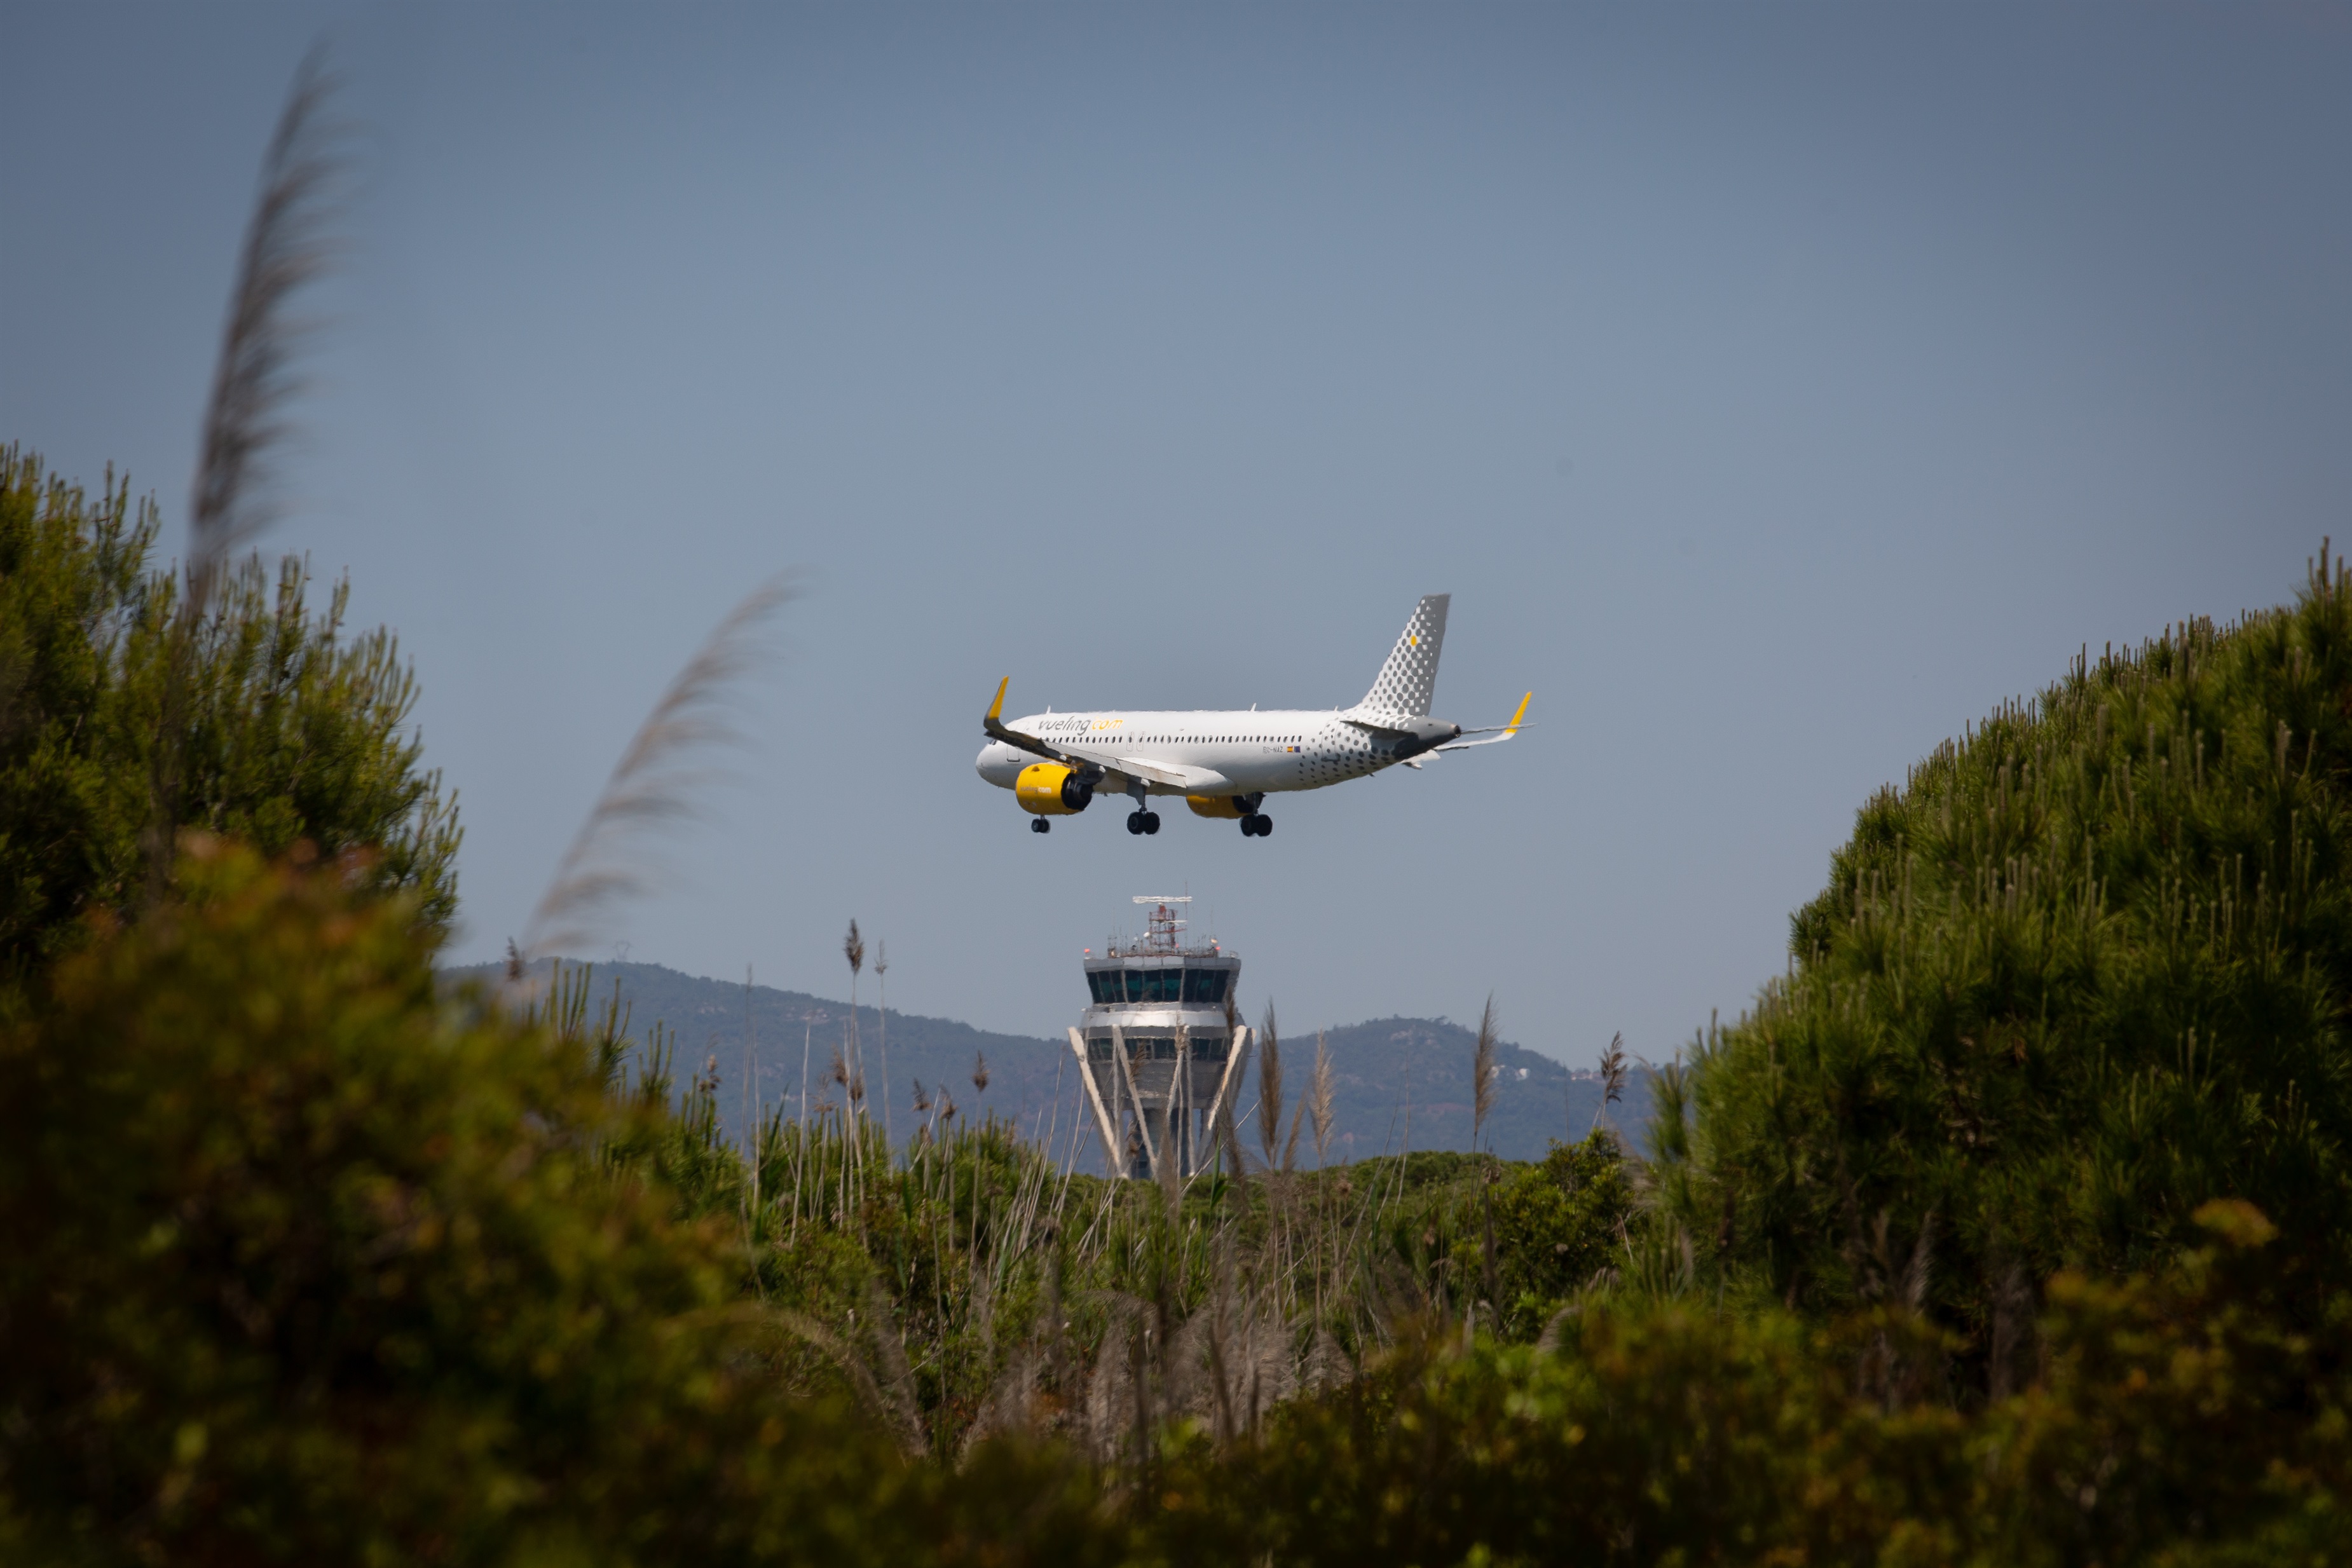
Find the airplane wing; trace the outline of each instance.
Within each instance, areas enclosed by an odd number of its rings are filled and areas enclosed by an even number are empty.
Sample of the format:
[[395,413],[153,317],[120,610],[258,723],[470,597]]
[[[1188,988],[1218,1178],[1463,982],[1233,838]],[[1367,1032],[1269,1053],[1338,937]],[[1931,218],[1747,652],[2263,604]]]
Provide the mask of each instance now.
[[1118,757],[1108,765],[1121,771],[1132,774],[1148,781],[1173,788],[1189,789],[1193,787],[1196,779],[1204,781],[1213,776],[1205,770],[1190,768],[1139,758]]
[[1005,676],[983,720],[983,730],[992,738],[1042,758],[1080,768],[1114,769],[1167,787],[1187,789],[1222,778],[1214,773],[1143,758],[1117,756],[1105,747],[1091,746],[1057,746],[1008,727],[1000,717],[1010,678]]

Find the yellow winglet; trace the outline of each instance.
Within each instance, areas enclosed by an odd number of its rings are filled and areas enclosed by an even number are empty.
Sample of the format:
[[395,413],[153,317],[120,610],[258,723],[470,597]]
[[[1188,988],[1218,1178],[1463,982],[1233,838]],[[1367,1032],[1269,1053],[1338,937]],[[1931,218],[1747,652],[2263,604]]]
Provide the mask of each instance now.
[[1507,735],[1514,734],[1521,723],[1532,697],[1532,693],[1528,692],[1524,697],[1509,724],[1505,727],[1504,734]]
[[999,688],[994,699],[987,712],[985,718],[986,724],[993,724],[1001,720],[1002,710],[1009,683],[1009,676],[1001,679]]

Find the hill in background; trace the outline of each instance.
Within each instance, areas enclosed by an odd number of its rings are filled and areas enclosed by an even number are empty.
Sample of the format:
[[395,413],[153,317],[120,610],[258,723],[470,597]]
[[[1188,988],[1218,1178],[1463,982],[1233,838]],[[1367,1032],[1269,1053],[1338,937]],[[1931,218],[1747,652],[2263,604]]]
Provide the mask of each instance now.
[[[593,967],[597,996],[609,996],[615,981],[640,1040],[658,1022],[675,1035],[678,1078],[707,1069],[720,1080],[719,1101],[730,1138],[742,1134],[749,1078],[761,1103],[797,1116],[804,1062],[812,1104],[844,1099],[828,1074],[834,1054],[849,1047],[851,1010],[847,1001],[690,976],[656,964],[609,963]],[[883,1112],[886,1049],[889,1124],[902,1143],[915,1127],[914,1086],[946,1090],[963,1116],[989,1113],[1015,1119],[1030,1136],[1051,1139],[1057,1157],[1075,1158],[1079,1170],[1099,1169],[1100,1151],[1078,1113],[1078,1085],[1066,1041],[982,1030],[956,1020],[881,1011],[861,998],[856,1022],[873,1115]],[[1473,1031],[1444,1019],[1391,1018],[1325,1030],[1334,1065],[1336,1132],[1328,1158],[1342,1163],[1405,1148],[1465,1150],[1470,1145]],[[1510,1159],[1540,1159],[1549,1139],[1580,1139],[1593,1125],[1602,1092],[1597,1073],[1507,1042],[1496,1049],[1500,1075],[1485,1139],[1495,1153]],[[1286,1116],[1296,1110],[1311,1073],[1316,1037],[1310,1030],[1283,1037]],[[1244,1147],[1257,1150],[1255,1062],[1237,1105]],[[1642,1103],[1617,1106],[1609,1120],[1635,1143],[1648,1106],[1637,1082],[1628,1092]],[[497,979],[496,965],[447,970],[450,978]],[[972,1082],[976,1060],[984,1054],[990,1076],[984,1093]],[[1312,1164],[1311,1139],[1302,1129],[1300,1160]],[[753,1049],[746,1064],[746,1018]]]

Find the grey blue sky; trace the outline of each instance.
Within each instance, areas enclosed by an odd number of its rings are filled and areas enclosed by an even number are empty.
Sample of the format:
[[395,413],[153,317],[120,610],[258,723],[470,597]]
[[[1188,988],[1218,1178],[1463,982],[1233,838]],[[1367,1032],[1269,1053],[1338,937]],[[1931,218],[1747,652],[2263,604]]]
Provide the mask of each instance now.
[[[1083,997],[1075,962],[1145,894],[1186,888],[1293,1025],[1475,1010],[1491,988],[1514,1039],[1586,1061],[1617,1031],[1655,1061],[1782,967],[1787,913],[1816,891],[1859,802],[1978,714],[2053,678],[2078,649],[2289,598],[2321,536],[2352,529],[2352,5],[52,6],[4,3],[10,86],[0,97],[0,432],[93,484],[111,460],[160,497],[177,546],[205,382],[261,148],[304,47],[331,38],[361,171],[315,353],[273,547],[352,579],[357,618],[396,627],[425,687],[418,722],[465,809],[463,960],[488,956],[519,927],[633,727],[716,618],[766,572],[804,569],[779,667],[747,712],[757,742],[613,935],[636,958],[838,994],[847,918],[888,944],[892,1003],[1004,1030],[1058,1031]],[[1347,705],[1360,695],[1419,594],[1454,593],[1439,713],[1492,724],[1531,687],[1538,727],[1512,745],[1276,804],[1269,841],[1178,812],[1142,840],[1107,805],[1043,838],[971,771],[982,708],[1003,674],[1016,707]]]

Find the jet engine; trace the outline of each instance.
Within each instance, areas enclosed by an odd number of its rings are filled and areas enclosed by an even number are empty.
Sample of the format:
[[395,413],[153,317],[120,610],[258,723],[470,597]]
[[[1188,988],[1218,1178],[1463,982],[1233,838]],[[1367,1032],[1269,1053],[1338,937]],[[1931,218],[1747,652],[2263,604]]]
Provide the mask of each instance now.
[[1023,768],[1015,782],[1015,796],[1024,810],[1039,816],[1068,815],[1083,811],[1090,803],[1094,792],[1092,783],[1069,768],[1058,764],[1040,762]]

